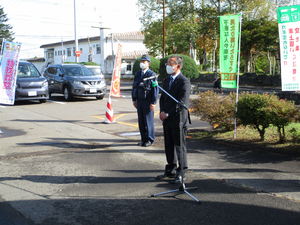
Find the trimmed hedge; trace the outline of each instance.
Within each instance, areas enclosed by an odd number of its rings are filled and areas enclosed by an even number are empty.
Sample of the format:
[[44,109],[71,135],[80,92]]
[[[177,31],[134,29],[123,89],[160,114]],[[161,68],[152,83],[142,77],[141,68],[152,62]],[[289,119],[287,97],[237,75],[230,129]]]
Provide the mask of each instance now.
[[278,134],[279,138],[279,142],[285,142],[286,138],[285,133],[285,127],[291,122],[299,120],[299,112],[294,103],[294,102],[283,100],[278,98],[278,96],[266,94],[255,94],[245,93],[241,95],[238,103],[238,107],[237,116],[240,120],[243,125],[249,125],[257,129],[260,135],[262,141],[264,140],[265,130],[267,128],[271,125],[277,127]]
[[[262,142],[264,140],[266,129],[272,125],[277,128],[278,135],[278,139],[281,143],[286,141],[285,127],[292,122],[300,121],[300,110],[295,106],[294,102],[280,99],[276,95],[264,94],[242,93],[239,98],[236,115],[239,124],[252,127],[258,131]],[[192,109],[194,114],[198,116],[203,120],[208,122],[215,128],[220,128],[226,130],[233,130],[233,122],[235,115],[235,94],[232,93],[226,96],[220,95],[212,91],[207,91],[199,94],[198,98],[192,100]]]
[[223,96],[216,93],[212,91],[207,91],[199,94],[197,98],[192,100],[192,104],[191,107],[194,114],[198,116],[203,120],[209,122],[213,128],[218,128],[226,130],[233,130],[234,126],[233,125],[234,120],[233,120],[235,113],[235,94],[232,94]]
[[[156,73],[159,73],[159,66],[160,62],[159,59],[150,56],[151,61],[150,65],[150,69]],[[140,69],[140,62],[141,57],[137,59],[136,60],[134,63],[133,68],[133,75],[135,75]]]
[[185,55],[177,54],[172,54],[174,55],[169,55],[164,58],[163,57],[160,61],[159,73],[160,75],[159,79],[162,80],[168,75],[166,72],[166,68],[165,64],[167,63],[168,58],[170,58],[172,56],[179,56],[183,58],[183,64],[182,73],[188,78],[198,78],[199,74],[198,68],[194,60],[190,57]]

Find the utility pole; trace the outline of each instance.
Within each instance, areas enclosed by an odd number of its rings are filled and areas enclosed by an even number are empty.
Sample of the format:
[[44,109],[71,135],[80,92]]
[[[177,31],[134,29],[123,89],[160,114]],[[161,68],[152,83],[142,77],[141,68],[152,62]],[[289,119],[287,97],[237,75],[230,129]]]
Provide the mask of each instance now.
[[163,44],[162,48],[163,50],[162,54],[163,52],[163,59],[165,56],[165,43],[166,45],[165,41],[166,42],[165,38],[166,36],[166,31],[165,16],[165,2],[166,4],[165,0],[162,1],[163,7],[163,41],[162,46]]
[[[166,0],[157,0],[156,3],[160,5],[161,3],[162,5],[163,14],[162,17],[162,56],[165,57],[165,48],[166,42],[165,44],[166,40],[166,31],[165,16],[165,10]],[[160,6],[159,7],[160,9]]]
[[[76,17],[76,0],[74,0],[74,28],[75,44],[75,52],[79,51],[78,50],[78,44],[77,33],[76,28],[77,30]],[[75,55],[75,60],[78,64],[79,60],[79,57],[76,53]]]
[[62,63],[64,63],[64,51],[63,47],[64,49],[63,42],[63,38],[61,38],[61,47],[62,51],[61,49],[62,53]]
[[98,28],[100,31],[99,42],[100,40],[100,67],[102,67],[103,72],[104,70],[104,52],[105,54],[104,49],[105,38],[104,31],[106,29],[111,29],[109,28],[102,27],[100,26],[101,27],[92,26],[92,28]]

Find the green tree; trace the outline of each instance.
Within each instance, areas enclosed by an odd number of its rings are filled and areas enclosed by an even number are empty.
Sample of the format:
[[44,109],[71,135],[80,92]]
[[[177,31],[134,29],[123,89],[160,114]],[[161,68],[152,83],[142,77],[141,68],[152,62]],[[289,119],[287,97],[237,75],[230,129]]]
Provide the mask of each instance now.
[[8,24],[7,23],[8,19],[6,13],[5,15],[3,7],[0,6],[0,49],[2,45],[2,39],[4,38],[11,41],[15,38],[13,38],[14,33],[12,31],[12,26]]
[[255,63],[254,65],[255,57],[261,56],[261,53],[266,53],[269,57],[269,63],[271,63],[270,57],[272,56],[274,57],[279,55],[278,25],[275,21],[271,21],[266,18],[261,18],[259,19],[253,19],[251,20],[245,19],[242,24],[242,29],[241,52],[243,59],[244,57],[245,63],[244,72],[255,72]]
[[[165,0],[166,4],[166,15],[165,19],[166,29],[166,54],[183,54],[192,56],[196,53],[200,64],[208,65],[208,58],[212,58],[215,64],[217,61],[219,33],[219,16],[224,14],[244,12],[243,16],[246,21],[251,21],[258,22],[262,18],[269,18],[272,7],[270,0],[194,0]],[[140,19],[142,23],[145,36],[145,44],[153,56],[161,55],[162,49],[162,0],[137,0],[141,13]],[[253,42],[258,39],[252,38],[252,30],[247,38],[251,39],[245,44],[246,48],[244,54],[246,58],[247,64],[250,58],[253,48],[249,49],[247,44]],[[271,38],[279,35],[266,35]],[[269,51],[269,56],[273,56],[273,52]],[[256,48],[257,52],[262,50]],[[268,28],[267,22],[265,27]]]
[[[150,60],[151,60],[150,64],[150,68],[153,72],[158,73],[159,73],[159,70],[160,60],[154,57],[151,57],[150,55]],[[142,58],[138,58],[134,63],[133,68],[133,74],[135,75],[140,69],[140,59]]]
[[164,58],[163,57],[160,61],[159,73],[160,75],[159,79],[162,79],[166,77],[167,75],[165,63],[166,64],[169,57],[176,55],[182,57],[183,61],[183,65],[182,70],[181,70],[184,75],[189,78],[196,78],[199,76],[199,72],[194,60],[190,57],[186,55],[178,54],[171,54],[173,55],[169,55]]

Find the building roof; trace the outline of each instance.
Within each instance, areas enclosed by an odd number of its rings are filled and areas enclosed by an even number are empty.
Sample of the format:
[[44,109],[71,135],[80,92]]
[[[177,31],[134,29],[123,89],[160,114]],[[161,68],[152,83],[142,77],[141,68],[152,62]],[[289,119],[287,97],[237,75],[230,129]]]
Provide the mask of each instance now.
[[148,51],[146,50],[142,51],[144,50],[139,50],[139,51],[123,52],[122,55],[122,59],[137,59],[137,58],[142,56],[143,55],[149,54],[148,53]]
[[36,57],[32,58],[23,59],[29,62],[45,62],[45,58],[43,57]]
[[[138,31],[137,32],[133,32],[117,33],[113,33],[113,39],[118,40],[144,40],[144,35],[142,32]],[[41,45],[40,48],[49,48],[58,46],[71,44],[75,44],[75,40],[68,40],[70,41],[66,41],[53,43]],[[91,37],[78,39],[78,43],[84,43],[90,41],[98,41],[100,38],[100,36],[93,36],[95,37]],[[105,39],[111,39],[111,36],[110,36]]]

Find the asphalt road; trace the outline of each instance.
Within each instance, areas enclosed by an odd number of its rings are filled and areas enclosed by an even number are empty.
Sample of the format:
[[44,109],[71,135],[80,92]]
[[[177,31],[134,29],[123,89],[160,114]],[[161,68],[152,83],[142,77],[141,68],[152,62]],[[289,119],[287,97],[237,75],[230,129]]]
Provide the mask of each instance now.
[[[199,205],[184,194],[177,195],[171,194],[166,196],[151,198],[151,194],[178,188],[164,181],[158,182],[153,178],[162,172],[165,161],[162,147],[159,143],[151,148],[143,148],[136,145],[139,139],[137,126],[136,113],[131,103],[128,92],[124,92],[124,97],[112,99],[117,123],[111,124],[103,124],[106,102],[92,99],[77,99],[71,102],[66,102],[58,95],[45,104],[34,102],[21,102],[13,106],[0,106],[0,221],[0,225],[21,225],[37,224],[44,225],[131,224],[182,224],[191,225],[195,224],[214,225],[280,224],[298,225],[300,220],[300,203],[296,197],[290,201],[286,196],[279,197],[268,191],[258,191],[252,188],[251,179],[247,179],[249,185],[237,182],[227,182],[227,177],[239,167],[238,176],[247,176],[242,172],[249,172],[254,180],[254,171],[270,173],[276,169],[263,171],[261,163],[273,165],[275,161],[248,163],[243,167],[237,162],[221,159],[222,165],[216,165],[211,159],[221,157],[211,151],[214,147],[207,145],[204,149],[190,153],[191,170],[188,175],[187,186],[198,187],[190,192],[202,201]],[[299,175],[298,168],[294,174],[275,163],[274,167],[281,171],[275,174],[283,176],[283,171],[292,177],[297,188]],[[194,119],[193,127],[209,128],[207,124]],[[161,133],[161,122],[156,118],[157,134]],[[297,161],[289,160],[290,165],[296,165]],[[224,170],[229,167],[227,174],[220,170],[221,166]],[[224,154],[219,148],[219,153]]]

